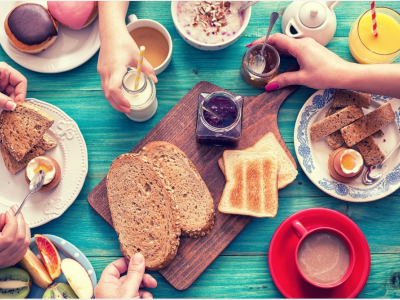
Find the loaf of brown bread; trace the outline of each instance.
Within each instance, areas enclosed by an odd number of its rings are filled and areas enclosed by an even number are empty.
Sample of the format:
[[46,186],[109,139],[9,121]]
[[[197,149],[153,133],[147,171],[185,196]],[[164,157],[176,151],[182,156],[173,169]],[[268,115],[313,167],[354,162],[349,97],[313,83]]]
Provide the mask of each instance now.
[[368,166],[375,165],[380,163],[385,159],[385,155],[382,152],[379,147],[375,142],[372,137],[369,136],[363,140],[357,143],[356,146],[359,149],[360,153],[363,157],[365,162]]
[[390,103],[386,103],[368,114],[359,119],[353,123],[341,129],[341,132],[346,144],[350,147],[376,132],[394,120],[395,120],[395,115],[392,108]]
[[360,108],[362,107],[365,108],[369,108],[371,99],[371,94],[362,93],[358,92],[342,90],[336,90],[333,97],[332,103],[332,107],[337,108],[341,108],[346,107],[351,105],[355,105]]
[[47,130],[51,127],[55,120],[47,113],[43,111],[36,105],[27,102],[18,103],[15,111],[3,111],[0,115],[0,134],[2,142],[10,153],[17,161],[21,161],[28,152],[40,141]]
[[166,185],[172,189],[178,209],[180,218],[180,226],[182,231],[182,235],[194,238],[201,237],[209,233],[213,226],[214,222],[214,205],[212,197],[206,185],[202,179],[196,168],[184,152],[174,145],[167,142],[160,141],[156,141],[146,144],[143,148],[141,153],[153,166],[162,177],[166,176]]
[[322,138],[338,130],[360,118],[363,116],[362,110],[353,105],[344,108],[338,111],[332,115],[328,117],[313,124],[310,129],[310,133],[312,141],[317,141]]
[[178,218],[179,214],[172,193],[168,191],[160,174],[147,159],[139,154],[124,154],[115,159],[111,165],[106,181],[108,199],[114,228],[119,237],[121,251],[128,260],[136,253],[141,252],[145,258],[146,270],[159,270],[169,265],[177,253],[181,231]]
[[37,146],[47,151],[57,146],[57,142],[52,138],[49,136],[50,135],[44,134],[43,138],[42,138],[36,146]]

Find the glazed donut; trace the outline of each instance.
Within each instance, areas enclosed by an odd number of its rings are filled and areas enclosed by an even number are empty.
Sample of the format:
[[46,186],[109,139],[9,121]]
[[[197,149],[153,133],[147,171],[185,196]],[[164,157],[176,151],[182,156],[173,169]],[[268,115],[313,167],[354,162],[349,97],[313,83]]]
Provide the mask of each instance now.
[[23,3],[23,4],[16,6],[6,17],[4,25],[6,33],[12,45],[19,50],[26,53],[35,54],[44,51],[54,43],[58,35],[58,27],[55,21],[47,9],[40,4],[32,3]]
[[86,27],[92,23],[96,18],[98,14],[98,6],[97,1],[48,1],[47,4],[49,10],[51,14],[62,26],[75,30],[79,30]]

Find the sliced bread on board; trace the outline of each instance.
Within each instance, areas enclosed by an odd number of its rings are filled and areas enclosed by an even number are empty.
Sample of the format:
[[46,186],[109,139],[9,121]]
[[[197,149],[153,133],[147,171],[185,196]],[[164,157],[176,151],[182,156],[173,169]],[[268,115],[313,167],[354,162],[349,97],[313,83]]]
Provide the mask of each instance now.
[[202,179],[196,168],[187,156],[177,147],[167,142],[160,141],[157,141],[146,144],[143,148],[141,153],[152,165],[162,177],[166,177],[166,185],[172,189],[180,218],[180,226],[182,230],[182,235],[197,238],[209,233],[214,224],[214,205],[212,197],[206,185]]
[[47,113],[43,111],[36,105],[26,102],[18,103],[14,111],[3,111],[0,115],[0,134],[2,142],[10,153],[17,161],[21,161],[28,152],[40,141],[47,130],[51,127],[55,120]]
[[341,132],[346,144],[350,147],[361,141],[367,137],[373,134],[394,120],[395,120],[395,115],[390,103],[386,103],[378,108],[359,119],[353,123],[341,129]]
[[[278,173],[278,189],[282,189],[294,181],[298,173],[294,166],[292,162],[272,132],[270,132],[265,135],[252,147],[242,150],[248,152],[257,152],[271,154],[275,155],[278,161],[279,168]],[[225,174],[225,169],[223,156],[217,161],[223,173]]]
[[226,176],[226,184],[218,207],[219,211],[224,213],[246,215],[257,217],[275,217],[278,209],[278,187],[277,183],[278,173],[278,161],[275,156],[268,153],[256,153],[233,150],[228,150],[223,152]]
[[147,270],[159,270],[169,265],[176,255],[178,248],[181,231],[179,225],[177,208],[171,192],[167,190],[162,177],[146,159],[139,154],[124,154],[115,159],[111,165],[106,181],[108,199],[114,228],[119,237],[121,251],[128,260],[136,253],[141,252],[145,258]]

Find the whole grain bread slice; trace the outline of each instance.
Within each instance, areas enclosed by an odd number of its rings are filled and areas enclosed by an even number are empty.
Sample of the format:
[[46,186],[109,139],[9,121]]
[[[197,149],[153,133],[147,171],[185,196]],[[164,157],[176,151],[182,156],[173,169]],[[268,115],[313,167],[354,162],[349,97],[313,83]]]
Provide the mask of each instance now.
[[386,103],[378,108],[359,119],[353,123],[341,129],[341,132],[346,144],[350,147],[361,141],[367,137],[373,134],[394,120],[395,120],[395,115],[390,103]]
[[41,148],[36,146],[27,153],[21,161],[17,161],[11,154],[5,146],[3,143],[0,147],[2,156],[5,165],[8,170],[14,175],[26,167],[31,160],[35,158],[44,154],[45,152],[46,151]]
[[128,260],[136,253],[141,252],[145,258],[147,270],[159,270],[169,265],[176,255],[178,248],[181,231],[178,222],[178,213],[172,193],[167,190],[161,176],[145,158],[139,154],[124,154],[115,159],[111,165],[106,181],[108,199],[114,228],[119,237],[121,251]]
[[51,148],[55,148],[58,145],[56,141],[53,138],[46,134],[44,134],[43,137],[36,146],[37,146],[47,151],[53,149]]
[[196,168],[184,152],[174,145],[167,142],[156,141],[146,144],[143,148],[141,153],[153,166],[162,177],[166,177],[166,184],[173,192],[178,209],[180,218],[180,226],[182,230],[182,235],[194,238],[201,237],[209,233],[214,224],[214,205],[212,197],[205,183],[198,172]]
[[28,152],[40,141],[47,130],[51,127],[55,120],[47,113],[43,111],[36,105],[26,102],[18,103],[14,111],[3,111],[0,115],[0,133],[2,142],[10,153],[17,161],[21,161]]
[[6,168],[14,175],[26,167],[31,160],[35,158],[44,154],[46,150],[49,150],[57,146],[57,142],[52,138],[46,134],[45,134],[40,142],[29,151],[24,157],[21,161],[17,161],[10,153],[6,147],[1,143],[1,152]]
[[362,110],[356,106],[352,105],[344,108],[327,117],[324,119],[317,122],[312,125],[310,129],[310,133],[312,141],[317,141],[322,138],[338,130],[360,118],[363,116]]
[[369,108],[371,99],[371,94],[364,93],[352,91],[342,90],[336,90],[334,93],[332,103],[332,107],[337,108],[341,108],[346,107],[351,105],[355,105],[360,108],[362,107],[365,108]]
[[255,153],[236,150],[227,150],[223,152],[226,176],[226,184],[218,207],[219,211],[224,213],[246,215],[257,217],[275,217],[278,209],[278,187],[277,183],[278,175],[278,163],[277,158],[269,153]]
[[[344,143],[344,139],[342,135],[340,130],[337,130],[326,137],[327,142],[329,147],[335,150],[341,147]],[[326,118],[327,117],[335,113],[341,109],[342,108],[339,108],[331,107],[326,114]],[[376,131],[372,136],[377,138],[380,137],[384,136],[384,133],[380,130]]]
[[364,159],[365,163],[369,166],[378,164],[382,162],[385,158],[385,156],[380,149],[371,136],[370,136],[357,143],[356,146],[359,149],[360,153]]
[[[278,189],[282,189],[294,181],[298,173],[292,162],[272,132],[270,132],[265,135],[253,146],[249,148],[242,150],[248,152],[253,152],[266,153],[275,155],[278,161],[279,168],[278,169]],[[223,157],[218,160],[219,167],[225,176],[225,169]]]

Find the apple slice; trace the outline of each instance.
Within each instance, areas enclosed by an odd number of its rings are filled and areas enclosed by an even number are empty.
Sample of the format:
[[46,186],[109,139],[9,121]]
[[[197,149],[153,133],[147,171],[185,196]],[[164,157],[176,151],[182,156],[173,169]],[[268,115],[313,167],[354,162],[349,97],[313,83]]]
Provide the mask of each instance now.
[[31,277],[34,284],[41,288],[46,289],[52,282],[52,280],[46,269],[42,263],[36,255],[28,248],[28,249],[25,255],[19,263],[19,264]]
[[53,244],[47,237],[42,235],[36,234],[34,236],[36,243],[38,247],[39,253],[46,268],[50,276],[53,280],[57,278],[61,275],[61,259],[59,254],[56,248]]
[[81,299],[88,299],[92,298],[93,294],[93,285],[91,280],[85,268],[81,264],[74,260],[69,258],[65,258],[61,264],[61,268],[68,282],[73,290],[77,295]]

